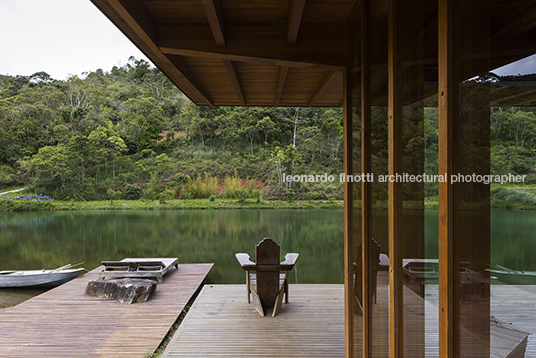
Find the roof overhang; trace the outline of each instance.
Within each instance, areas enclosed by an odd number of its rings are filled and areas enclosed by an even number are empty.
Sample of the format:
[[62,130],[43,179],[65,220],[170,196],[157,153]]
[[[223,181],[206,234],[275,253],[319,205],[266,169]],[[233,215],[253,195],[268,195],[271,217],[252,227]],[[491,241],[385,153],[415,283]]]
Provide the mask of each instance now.
[[[343,74],[346,69],[355,73],[349,85],[354,91],[354,102],[359,103],[360,56],[359,12],[360,0],[124,0],[91,0],[95,5],[165,74],[197,105],[282,106],[341,106],[343,99]],[[530,0],[524,0],[519,2],[497,1],[490,3],[491,31],[483,34],[479,44],[489,46],[489,59],[482,62],[482,67],[464,66],[463,78],[471,78],[522,58],[536,53],[536,8]],[[410,102],[437,92],[437,3],[432,1],[423,2],[424,24],[422,31],[414,34],[416,41],[424,41],[422,51],[414,53],[416,57],[403,66],[419,66],[421,77],[408,78],[405,87],[409,97],[404,100]],[[375,0],[371,2],[372,40],[374,49],[371,58],[372,104],[387,105],[387,36],[388,0]],[[413,87],[421,87],[423,83],[431,85],[424,87],[424,92],[414,96]]]
[[358,5],[357,0],[321,1],[311,1],[299,0],[249,1],[237,0],[186,0],[182,1],[136,0],[125,1],[115,0],[91,0],[95,5],[159,68],[197,105],[320,106],[341,106],[343,96],[343,71],[348,67],[350,58],[349,23]]

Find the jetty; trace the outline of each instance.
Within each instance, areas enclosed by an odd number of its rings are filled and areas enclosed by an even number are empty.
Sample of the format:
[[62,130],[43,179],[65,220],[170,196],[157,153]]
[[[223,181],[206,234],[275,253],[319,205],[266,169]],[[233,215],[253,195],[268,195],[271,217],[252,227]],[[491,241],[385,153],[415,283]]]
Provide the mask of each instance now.
[[179,264],[177,269],[173,268],[166,274],[164,283],[158,285],[155,295],[148,302],[126,305],[117,301],[85,296],[84,292],[88,281],[97,279],[102,266],[72,281],[37,296],[16,306],[0,311],[0,357],[55,357],[83,358],[120,357],[131,358],[151,355],[158,347],[187,304],[202,285],[213,264]]

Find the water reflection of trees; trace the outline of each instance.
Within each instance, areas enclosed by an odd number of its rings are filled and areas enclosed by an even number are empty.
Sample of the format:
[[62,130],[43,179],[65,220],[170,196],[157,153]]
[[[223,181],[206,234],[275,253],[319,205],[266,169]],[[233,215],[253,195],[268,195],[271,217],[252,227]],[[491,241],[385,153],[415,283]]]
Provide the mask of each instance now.
[[46,213],[55,220],[42,221],[44,225],[14,225],[15,222],[31,222],[43,213],[12,213],[7,221],[3,220],[3,227],[0,239],[0,269],[11,268],[43,268],[84,261],[87,268],[97,267],[102,260],[130,257],[178,257],[180,263],[213,262],[215,266],[209,277],[209,282],[226,283],[240,283],[244,281],[244,274],[233,255],[237,252],[247,252],[254,258],[254,247],[263,237],[270,236],[280,245],[282,253],[298,251],[301,255],[292,280],[302,283],[342,283],[342,243],[343,237],[342,214],[341,210],[305,210],[301,211],[265,210],[229,210],[215,211],[189,210],[185,211],[106,211],[62,212]]

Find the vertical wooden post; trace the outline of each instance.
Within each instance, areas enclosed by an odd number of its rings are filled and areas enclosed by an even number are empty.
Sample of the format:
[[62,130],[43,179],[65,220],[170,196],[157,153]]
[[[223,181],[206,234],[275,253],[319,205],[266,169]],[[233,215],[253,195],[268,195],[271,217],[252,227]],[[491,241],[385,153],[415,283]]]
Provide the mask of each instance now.
[[[371,173],[371,115],[370,92],[370,8],[370,0],[364,0],[361,5],[361,152],[361,171],[366,174]],[[362,323],[363,345],[363,357],[372,357],[372,302],[371,273],[370,246],[372,219],[371,221],[372,200],[371,193],[372,187],[371,183],[362,180],[362,208],[362,253],[357,253],[362,255],[362,284],[363,291],[362,295],[363,301]]]
[[388,95],[389,117],[388,121],[389,127],[389,173],[390,177],[389,186],[389,258],[390,262],[389,273],[389,306],[390,358],[403,358],[403,276],[402,271],[403,235],[402,218],[403,214],[402,197],[402,182],[395,177],[402,174],[402,157],[403,153],[402,138],[402,111],[401,96],[402,88],[400,78],[399,42],[398,35],[403,29],[398,29],[398,17],[400,4],[395,0],[389,0],[388,41]]
[[[354,336],[353,283],[353,227],[352,223],[353,211],[353,183],[344,182],[344,271],[345,303],[345,356],[348,358],[354,358]],[[343,136],[343,170],[345,174],[352,174],[353,163],[352,136],[352,98],[351,94],[352,90],[350,85],[351,81],[349,77],[351,74],[351,69],[346,69],[343,74],[343,115],[344,121],[343,125],[344,129]]]
[[439,324],[439,356],[443,358],[459,358],[459,304],[458,293],[459,283],[458,264],[455,235],[455,222],[458,202],[455,194],[456,186],[450,182],[450,176],[455,173],[455,152],[456,146],[455,135],[457,131],[458,101],[459,94],[458,83],[458,72],[457,56],[461,55],[456,44],[455,5],[456,1],[448,0],[438,0],[438,62],[439,70],[438,99],[439,121],[438,125],[439,133],[439,174],[446,176],[445,181],[439,183]]

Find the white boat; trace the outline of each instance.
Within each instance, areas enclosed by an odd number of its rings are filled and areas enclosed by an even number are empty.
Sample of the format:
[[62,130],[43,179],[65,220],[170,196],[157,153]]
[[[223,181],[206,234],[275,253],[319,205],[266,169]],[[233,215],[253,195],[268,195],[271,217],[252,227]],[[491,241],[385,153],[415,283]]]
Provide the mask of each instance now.
[[536,271],[524,271],[511,269],[500,265],[494,265],[496,269],[486,269],[489,271],[491,279],[495,279],[504,283],[512,285],[536,285]]
[[57,286],[69,281],[81,275],[85,268],[72,268],[70,264],[54,269],[30,270],[8,270],[0,271],[0,288],[49,288]]

